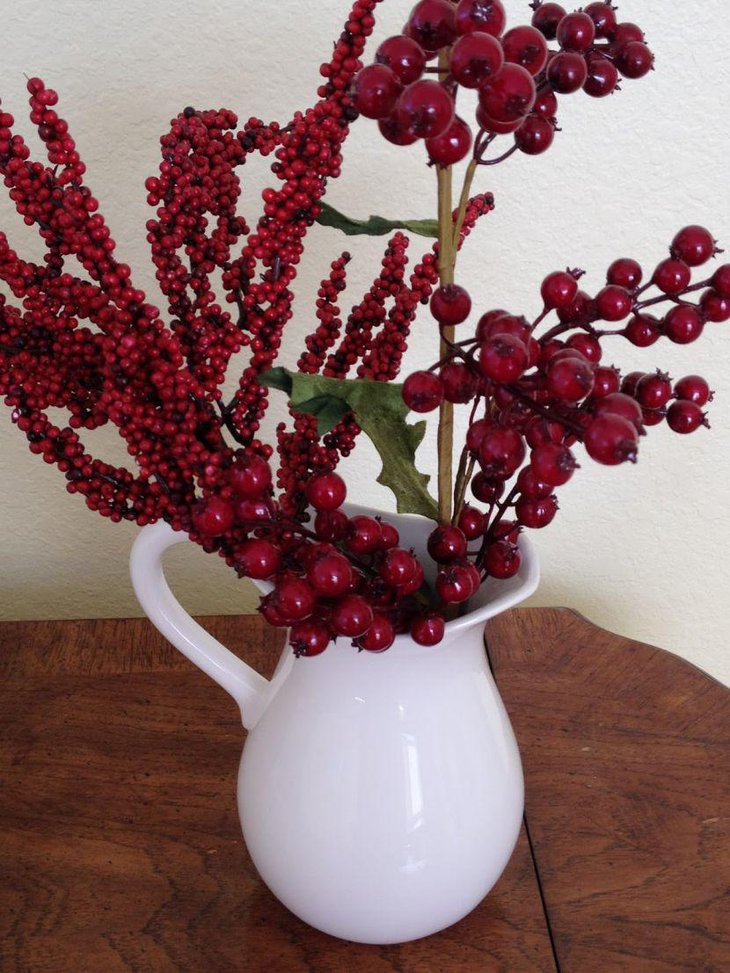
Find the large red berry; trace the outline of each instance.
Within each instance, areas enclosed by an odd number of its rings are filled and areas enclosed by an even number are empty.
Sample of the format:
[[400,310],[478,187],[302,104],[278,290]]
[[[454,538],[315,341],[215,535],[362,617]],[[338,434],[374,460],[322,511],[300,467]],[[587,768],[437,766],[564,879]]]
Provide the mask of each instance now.
[[506,63],[497,74],[480,87],[480,104],[489,117],[500,122],[511,123],[526,116],[531,110],[536,98],[536,90],[534,80],[528,71],[516,64]]
[[449,67],[452,75],[457,82],[467,88],[476,88],[498,73],[504,64],[504,53],[501,45],[495,37],[487,33],[479,31],[463,35],[454,45],[451,54]]
[[678,344],[688,344],[700,337],[705,326],[699,311],[693,305],[678,305],[670,310],[664,321],[664,332],[671,341]]
[[238,455],[230,469],[229,476],[230,487],[238,497],[254,498],[261,497],[270,487],[272,483],[272,474],[269,465],[263,457],[254,454]]
[[426,148],[431,162],[443,166],[449,166],[454,165],[466,157],[470,150],[472,142],[472,135],[471,128],[461,117],[455,116],[450,126],[440,135],[426,140]]
[[623,76],[630,79],[638,79],[645,76],[653,67],[654,55],[646,45],[639,41],[632,41],[622,46],[615,59],[615,64]]
[[539,92],[532,110],[537,114],[550,120],[554,120],[557,113],[558,103],[557,98],[553,91],[549,90],[544,90]]
[[485,565],[488,575],[503,580],[510,578],[518,573],[521,562],[521,557],[518,547],[514,544],[506,540],[499,540],[487,546],[485,561]]
[[340,507],[345,500],[347,491],[345,481],[336,473],[331,472],[317,475],[309,480],[306,487],[306,497],[310,504],[318,511],[333,511]]
[[514,428],[495,426],[485,434],[480,443],[478,457],[481,468],[488,477],[508,478],[521,466],[526,454],[526,446],[523,438]]
[[454,118],[454,101],[446,88],[436,81],[421,79],[405,88],[398,102],[397,110],[398,115],[407,131],[420,138],[432,138],[440,135],[448,129]]
[[638,262],[629,258],[620,258],[611,264],[607,272],[607,283],[621,287],[631,291],[638,287],[641,283],[643,276],[642,268]]
[[617,27],[617,19],[614,6],[608,2],[592,2],[585,7],[584,12],[591,17],[595,28],[596,38],[611,40]]
[[401,91],[401,85],[395,73],[388,67],[383,64],[374,64],[361,69],[355,80],[355,106],[362,115],[372,119],[383,119],[393,111]]
[[458,526],[468,540],[474,540],[483,534],[486,526],[486,515],[476,508],[468,504],[463,507],[458,519]]
[[262,580],[270,577],[280,569],[282,558],[280,548],[266,538],[253,538],[243,544],[237,554],[237,566],[246,577]]
[[574,276],[568,272],[556,271],[546,276],[541,287],[541,294],[545,308],[549,309],[567,307],[575,298],[578,291],[578,284]]
[[515,143],[520,151],[528,155],[535,156],[544,153],[553,144],[556,128],[549,119],[531,113],[515,133]]
[[591,394],[593,399],[603,398],[611,394],[619,391],[620,385],[620,377],[616,368],[604,366],[594,367],[594,387]]
[[560,4],[553,2],[545,2],[537,6],[534,13],[531,21],[533,26],[540,31],[547,40],[555,40],[557,33],[557,29],[560,22],[566,15],[566,11]]
[[600,98],[608,96],[615,91],[619,82],[619,73],[613,62],[599,52],[591,52],[586,57],[587,77],[582,89],[591,97]]
[[353,571],[350,563],[345,556],[335,550],[329,550],[312,558],[307,571],[307,579],[316,590],[325,597],[332,598],[345,594],[351,587],[353,579]]
[[278,582],[270,597],[280,615],[287,624],[307,618],[314,610],[317,600],[316,592],[305,580],[295,577],[287,576]]
[[502,34],[506,21],[505,9],[501,0],[460,0],[456,8],[456,21],[457,29],[460,34],[467,34],[476,31],[484,32],[496,37]]
[[[598,400],[594,405],[594,412],[595,416],[614,415],[625,419],[633,425],[637,432],[641,431],[643,423],[641,407],[632,395],[622,392],[614,392]],[[639,382],[646,376],[641,372],[634,388],[635,394]]]
[[405,33],[414,40],[428,53],[433,53],[451,44],[457,34],[455,12],[453,4],[448,0],[419,0],[411,11]]
[[521,470],[517,479],[517,488],[519,492],[529,499],[541,499],[548,496],[552,493],[553,486],[538,479],[532,466],[528,465]]
[[700,302],[700,309],[704,320],[717,323],[727,321],[730,317],[730,300],[722,296],[713,289],[707,289],[702,295]]
[[386,140],[395,145],[400,146],[406,146],[411,145],[418,141],[418,137],[409,131],[404,121],[398,114],[397,109],[387,117],[379,120],[378,127],[380,132]]
[[385,651],[392,645],[395,640],[396,633],[394,624],[387,615],[378,612],[374,617],[367,631],[356,640],[356,645],[361,649],[376,653]]
[[636,41],[644,42],[644,34],[640,27],[634,23],[628,22],[623,22],[618,24],[614,30],[611,40],[611,48],[614,53],[618,53],[627,44]]
[[690,401],[699,406],[704,406],[707,402],[712,400],[714,394],[710,389],[706,380],[700,376],[696,375],[688,375],[679,380],[675,385],[675,394],[678,399]]
[[632,308],[633,300],[630,293],[623,288],[612,285],[608,285],[596,295],[595,302],[597,311],[601,319],[611,322],[620,320],[628,316]]
[[559,44],[564,50],[584,53],[589,50],[595,40],[595,25],[590,16],[583,12],[578,11],[566,15],[558,24],[556,37]]
[[402,393],[403,399],[408,408],[419,413],[426,413],[439,407],[444,397],[444,389],[443,384],[439,376],[431,372],[425,371],[417,371],[408,376],[403,384]]
[[662,409],[668,402],[672,395],[672,385],[667,375],[657,371],[656,373],[644,375],[637,385],[636,394],[636,400],[644,409],[657,410]]
[[473,400],[479,388],[479,378],[465,364],[456,361],[446,362],[439,373],[443,386],[445,400],[457,404],[464,404]]
[[418,645],[425,646],[432,646],[437,644],[442,641],[445,630],[445,621],[442,615],[437,612],[433,611],[423,615],[419,616],[412,622],[410,635]]
[[542,33],[532,26],[518,26],[508,31],[502,39],[502,44],[505,60],[519,65],[526,69],[531,75],[535,76],[541,72],[546,65],[548,56],[548,46]]
[[347,595],[336,603],[332,610],[331,622],[334,632],[339,635],[355,638],[364,634],[373,622],[374,613],[370,605],[361,595]]
[[548,443],[537,447],[531,452],[530,464],[536,481],[555,487],[562,485],[567,482],[572,476],[577,464],[570,450],[565,445]]
[[442,525],[435,528],[429,536],[427,543],[427,551],[433,559],[442,563],[454,561],[465,557],[467,552],[467,541],[465,535],[458,527],[447,525]]
[[519,524],[532,529],[540,529],[550,524],[556,515],[558,508],[557,498],[553,495],[538,499],[530,499],[524,496],[519,498],[515,507],[515,512]]
[[658,265],[653,276],[653,283],[664,293],[670,295],[677,295],[687,288],[691,279],[691,271],[686,262],[673,258],[668,258]]
[[375,59],[377,63],[383,64],[392,70],[402,85],[408,85],[419,79],[423,72],[426,62],[426,56],[424,51],[416,41],[406,35],[396,35],[385,40],[377,50]]
[[569,94],[580,90],[585,83],[588,76],[588,71],[584,57],[574,51],[564,51],[554,56],[549,62],[546,73],[546,77],[553,90],[561,94]]
[[486,377],[496,382],[504,384],[513,382],[521,377],[528,365],[528,354],[525,344],[518,338],[509,334],[497,334],[490,338],[481,348],[479,359],[479,365],[482,372]]
[[223,499],[214,496],[202,501],[193,514],[193,524],[197,532],[206,537],[218,537],[227,532],[233,525],[235,517],[235,511],[233,505]]
[[562,358],[553,357],[548,364],[546,372],[546,385],[548,390],[553,397],[565,402],[577,402],[584,398],[592,392],[594,382],[593,371],[590,363],[576,354]]
[[655,343],[661,335],[661,329],[659,320],[650,314],[642,313],[633,316],[624,329],[623,333],[628,340],[637,347],[647,347]]
[[699,405],[691,401],[685,400],[677,400],[671,404],[667,412],[667,423],[673,431],[682,434],[688,434],[694,432],[702,425],[708,425],[706,418]]
[[374,518],[358,515],[350,519],[346,543],[349,550],[356,555],[370,554],[379,549],[381,544],[381,530],[380,523]]
[[309,620],[296,622],[290,630],[289,643],[297,657],[311,657],[321,654],[327,647],[330,641],[330,633],[328,628],[325,624]]
[[715,253],[715,241],[711,233],[702,226],[691,225],[685,227],[676,234],[671,246],[672,255],[678,260],[682,261],[690,267],[700,266],[709,260]]
[[437,594],[443,603],[450,604],[461,603],[465,601],[474,593],[475,587],[473,574],[468,564],[449,564],[438,572],[435,585]]
[[730,264],[726,264],[719,267],[714,274],[711,282],[713,287],[722,298],[730,299]]
[[471,299],[467,290],[459,285],[453,284],[448,284],[437,287],[431,298],[430,305],[431,312],[438,322],[445,326],[454,326],[462,323],[469,315],[472,305]]
[[416,572],[418,563],[412,552],[397,547],[387,551],[380,565],[379,572],[387,583],[395,587],[401,586],[411,581]]
[[584,438],[584,444],[589,455],[596,461],[605,465],[617,465],[628,460],[635,462],[638,448],[638,433],[634,425],[628,420],[619,415],[607,413],[596,417],[587,428]]

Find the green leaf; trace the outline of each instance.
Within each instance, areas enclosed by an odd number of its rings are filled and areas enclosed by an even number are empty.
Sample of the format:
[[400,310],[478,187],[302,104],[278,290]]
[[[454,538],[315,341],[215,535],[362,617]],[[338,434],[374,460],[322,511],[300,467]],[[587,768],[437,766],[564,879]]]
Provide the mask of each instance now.
[[288,392],[292,407],[297,411],[316,416],[320,436],[330,431],[344,415],[351,411],[360,427],[373,443],[383,464],[377,481],[392,491],[396,499],[398,512],[420,514],[435,521],[439,518],[437,505],[427,488],[430,477],[418,471],[415,465],[415,453],[426,431],[426,422],[422,420],[414,425],[405,422],[409,411],[403,401],[400,384],[376,382],[367,380],[343,380],[299,373],[276,367],[258,378],[259,383]]
[[368,220],[357,220],[348,217],[326,203],[320,202],[321,213],[315,220],[321,225],[332,227],[340,230],[347,235],[384,235],[394,230],[402,229],[421,236],[438,238],[439,229],[437,220],[389,220],[379,216],[370,216]]

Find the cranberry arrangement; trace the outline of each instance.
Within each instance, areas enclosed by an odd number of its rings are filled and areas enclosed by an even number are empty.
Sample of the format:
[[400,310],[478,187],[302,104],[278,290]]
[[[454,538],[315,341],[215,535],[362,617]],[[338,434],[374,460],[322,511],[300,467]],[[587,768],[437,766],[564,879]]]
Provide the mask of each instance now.
[[[64,473],[67,489],[111,521],[132,520],[143,526],[161,518],[225,560],[241,576],[273,583],[259,609],[270,624],[290,628],[290,642],[297,655],[316,656],[336,637],[370,652],[384,651],[404,631],[424,647],[441,641],[447,620],[488,578],[508,579],[520,569],[519,533],[550,524],[558,509],[556,491],[574,475],[581,452],[605,466],[636,460],[641,435],[659,423],[685,435],[707,424],[704,408],[713,395],[705,379],[692,373],[674,382],[663,371],[622,373],[603,359],[604,340],[620,336],[639,348],[664,340],[687,345],[709,326],[730,319],[730,264],[705,268],[718,251],[711,232],[697,225],[682,228],[650,275],[634,259],[618,258],[607,270],[605,286],[594,295],[580,289],[580,270],[556,270],[541,283],[542,311],[533,321],[504,309],[474,309],[468,290],[456,282],[457,253],[475,225],[495,204],[490,193],[471,193],[479,170],[519,152],[536,156],[551,147],[557,128],[558,97],[580,91],[599,99],[652,70],[653,58],[639,26],[619,20],[612,4],[597,1],[573,13],[554,2],[532,2],[531,24],[508,28],[501,0],[418,0],[401,34],[384,40],[367,67],[360,61],[379,0],[356,0],[327,65],[316,103],[283,125],[250,117],[241,128],[233,111],[184,109],[161,140],[162,163],[145,185],[155,214],[145,227],[168,321],[133,283],[131,268],[120,260],[54,92],[35,77],[28,82],[32,117],[48,161],[34,160],[11,115],[0,108],[0,172],[22,221],[37,228],[47,250],[42,265],[21,258],[0,232],[0,277],[17,303],[0,293],[0,390],[31,450]],[[422,140],[436,177],[437,241],[407,272],[410,235],[399,230],[390,237],[374,284],[345,315],[340,306],[351,253],[334,258],[316,299],[317,328],[307,337],[295,376],[273,367],[295,302],[292,288],[307,236],[324,211],[323,196],[342,168],[342,149],[352,123],[361,115],[376,120],[381,135],[399,148]],[[335,469],[363,431],[373,438],[363,402],[377,403],[394,392],[402,410],[398,435],[397,480],[414,488],[396,491],[399,511],[427,513],[435,522],[427,544],[435,582],[415,553],[400,546],[397,529],[380,516],[347,515],[345,483]],[[416,317],[425,304],[439,329],[439,360],[394,386]],[[413,457],[423,430],[403,422],[406,412],[439,412],[438,504],[429,496]],[[239,214],[240,168],[256,152],[273,157],[274,186],[263,190],[261,216],[252,224]],[[278,425],[276,451],[257,437],[272,386],[291,390],[298,381],[312,392],[290,404],[291,425]],[[109,423],[117,426],[137,471],[92,457],[81,437]],[[469,409],[468,432],[453,473],[453,407]],[[225,402],[222,382],[240,354],[248,356],[234,396]],[[473,120],[455,113],[462,87],[477,94]],[[453,199],[453,166],[466,161],[460,196]],[[53,422],[59,409],[68,414],[64,425]],[[510,147],[493,149],[503,136]]]

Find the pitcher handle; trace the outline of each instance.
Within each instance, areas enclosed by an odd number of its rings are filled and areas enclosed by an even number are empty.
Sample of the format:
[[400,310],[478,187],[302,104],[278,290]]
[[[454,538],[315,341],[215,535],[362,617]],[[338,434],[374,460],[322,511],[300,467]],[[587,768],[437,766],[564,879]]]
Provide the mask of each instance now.
[[135,594],[145,613],[161,634],[191,661],[214,680],[235,699],[240,708],[244,727],[249,730],[254,726],[267,706],[270,697],[271,683],[224,646],[189,616],[171,592],[164,575],[161,558],[166,549],[189,539],[183,531],[175,531],[163,521],[143,528],[133,544],[130,556],[130,574]]

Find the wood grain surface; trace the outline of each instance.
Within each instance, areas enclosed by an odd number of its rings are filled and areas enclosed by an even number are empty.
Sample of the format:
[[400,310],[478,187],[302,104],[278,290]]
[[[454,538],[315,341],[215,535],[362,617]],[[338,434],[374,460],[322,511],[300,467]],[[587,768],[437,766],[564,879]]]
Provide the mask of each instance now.
[[[489,624],[489,653],[520,740],[527,776],[529,845],[525,831],[507,871],[487,900],[459,925],[419,942],[382,948],[345,943],[311,929],[286,911],[259,881],[241,839],[235,804],[235,778],[243,735],[235,703],[164,642],[145,620],[0,624],[0,970],[4,973],[340,973],[614,973],[719,973],[730,970],[730,843],[728,839],[730,694],[706,676],[665,653],[604,633],[565,610],[533,609],[515,611]],[[258,618],[203,618],[204,626],[266,675],[273,671],[280,641]]]

